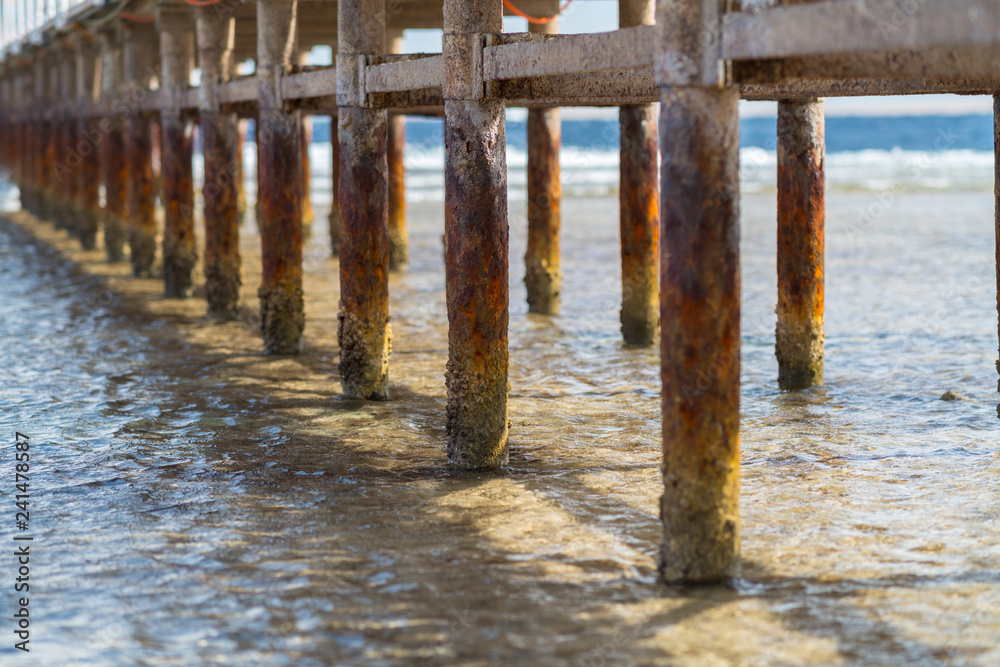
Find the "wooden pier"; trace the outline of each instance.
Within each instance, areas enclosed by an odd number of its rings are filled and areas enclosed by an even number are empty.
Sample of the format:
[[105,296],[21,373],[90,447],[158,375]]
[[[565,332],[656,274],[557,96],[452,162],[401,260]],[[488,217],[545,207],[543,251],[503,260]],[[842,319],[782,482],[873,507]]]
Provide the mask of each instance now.
[[[87,249],[102,239],[108,262],[131,260],[134,276],[149,276],[158,257],[167,298],[190,297],[196,261],[194,213],[205,217],[204,269],[208,315],[235,318],[241,281],[238,239],[242,177],[240,119],[255,119],[259,180],[256,206],[262,244],[261,333],[264,354],[298,354],[305,319],[302,243],[309,222],[307,116],[334,117],[334,209],[330,216],[331,249],[340,260],[339,365],[344,396],[372,400],[390,399],[391,346],[388,273],[405,269],[410,254],[406,237],[403,159],[406,114],[445,117],[445,236],[448,333],[446,452],[451,465],[469,469],[499,468],[508,461],[509,257],[505,108],[529,108],[526,280],[530,312],[555,315],[560,303],[560,106],[620,106],[621,140],[620,208],[623,342],[633,345],[660,343],[663,423],[662,578],[671,583],[710,582],[735,575],[739,561],[740,371],[739,99],[778,100],[778,316],[776,343],[781,388],[799,389],[823,382],[824,97],[940,93],[992,95],[1000,91],[1000,3],[983,0],[620,0],[620,29],[598,34],[558,34],[558,0],[190,0],[179,2],[134,1],[109,7],[80,4],[5,43],[0,64],[0,163],[20,189],[22,208],[71,231]],[[442,28],[441,53],[400,54],[402,29]],[[204,155],[205,183],[200,201],[195,199],[192,160],[196,129]],[[502,16],[513,8],[534,18],[528,33],[503,33]],[[334,48],[334,66],[303,66],[302,54],[318,44]],[[234,64],[255,61],[256,72],[241,76]],[[201,69],[200,85],[190,85],[195,66]],[[157,184],[163,211],[158,225]]]

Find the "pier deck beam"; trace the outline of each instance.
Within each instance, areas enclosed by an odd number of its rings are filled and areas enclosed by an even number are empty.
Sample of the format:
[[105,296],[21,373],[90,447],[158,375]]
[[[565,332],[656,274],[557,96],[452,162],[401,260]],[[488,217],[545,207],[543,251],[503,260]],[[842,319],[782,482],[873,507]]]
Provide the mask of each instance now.
[[388,399],[388,370],[391,347],[388,302],[388,275],[389,253],[388,218],[387,111],[364,107],[363,91],[347,83],[364,57],[385,53],[385,4],[380,0],[341,0],[338,4],[338,81],[344,81],[345,95],[338,94],[340,242],[340,275],[341,295],[338,332],[341,383],[345,397],[379,400]]
[[[103,219],[105,252],[108,262],[119,262],[125,259],[124,249],[127,236],[125,218],[126,185],[128,181],[124,129],[126,117],[117,113],[115,118],[102,118],[100,126],[103,136],[101,142],[101,172],[105,190],[105,202]],[[116,27],[99,33],[101,60],[101,93],[105,100],[116,100],[122,88],[122,47],[118,40]]]
[[125,216],[133,276],[151,278],[156,256],[157,224],[155,214],[155,193],[153,169],[152,129],[150,121],[137,107],[149,91],[149,83],[158,63],[159,40],[152,25],[134,23],[123,25],[123,74],[127,92],[128,114],[125,120],[127,180],[125,194]]
[[[560,267],[561,191],[560,171],[561,115],[558,107],[533,107],[528,109],[527,124],[527,244],[525,254],[525,283],[527,292],[528,312],[555,316],[559,312],[562,283],[562,273]],[[529,32],[541,34],[559,34],[558,18],[542,24],[529,23]],[[553,3],[552,12],[558,11],[558,5]]]
[[706,27],[720,27],[719,4],[714,0],[661,0],[658,4],[656,74],[661,91],[660,138],[662,191],[661,226],[661,349],[664,496],[660,507],[664,530],[659,569],[665,582],[679,584],[710,582],[734,575],[738,560],[740,313],[739,235],[739,157],[738,90],[723,81],[718,56],[708,51],[718,45],[699,39]]
[[[397,272],[404,271],[408,262],[409,252],[408,236],[406,224],[405,177],[404,155],[405,151],[406,117],[402,114],[389,115],[387,130],[388,200],[389,270]],[[402,30],[393,30],[388,33],[386,39],[388,53],[403,53],[403,39]]]
[[[624,342],[629,345],[648,346],[656,342],[659,314],[659,194],[657,156],[658,138],[656,104],[622,106],[619,111],[620,133],[620,183],[619,194],[622,286],[621,330]],[[619,4],[619,28],[654,24],[655,2],[651,0],[621,0]]]
[[225,320],[235,319],[238,315],[241,280],[241,260],[239,252],[239,195],[237,179],[241,175],[237,116],[233,111],[220,111],[219,87],[229,80],[235,37],[235,21],[234,17],[222,18],[209,6],[196,9],[196,24],[201,83],[199,90],[199,120],[204,160],[204,183],[203,190],[205,233],[204,263],[205,291],[209,317]]
[[449,356],[446,373],[448,458],[453,465],[469,469],[495,468],[508,463],[508,400],[509,243],[507,211],[505,108],[502,100],[486,98],[479,61],[485,35],[502,32],[502,0],[444,0],[445,191],[446,291],[449,325]]
[[187,9],[162,6],[158,8],[162,75],[161,85],[163,106],[161,110],[161,185],[164,208],[164,230],[162,246],[162,255],[165,296],[169,298],[186,298],[191,294],[193,270],[197,260],[194,223],[194,191],[192,167],[193,129],[191,122],[180,112],[180,99],[188,86],[194,58],[194,34]]
[[[76,230],[83,248],[89,250],[95,249],[101,216],[99,187],[101,175],[99,140],[101,136],[99,125],[100,119],[83,111],[77,118],[77,142],[73,148],[80,161],[76,174],[77,178],[76,193]],[[86,34],[77,37],[76,67],[77,91],[80,109],[86,110],[93,104],[99,84],[96,80],[98,51]]]
[[301,113],[286,109],[281,97],[281,79],[292,71],[295,43],[298,4],[296,0],[257,0],[257,56],[258,118],[256,136],[258,152],[258,182],[257,203],[262,249],[262,283],[259,289],[261,324],[264,354],[298,354],[301,350],[305,320],[302,281],[302,254]]
[[815,99],[781,100],[778,106],[778,209],[777,248],[778,298],[775,350],[779,365],[778,385],[783,389],[801,389],[821,384],[823,379],[824,349],[824,232],[825,216],[824,187],[824,126],[823,101]]

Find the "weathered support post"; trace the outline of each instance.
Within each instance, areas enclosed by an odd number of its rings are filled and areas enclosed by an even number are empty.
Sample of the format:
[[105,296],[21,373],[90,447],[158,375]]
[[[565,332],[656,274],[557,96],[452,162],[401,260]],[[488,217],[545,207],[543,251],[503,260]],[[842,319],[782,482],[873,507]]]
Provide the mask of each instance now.
[[50,191],[48,210],[49,218],[57,228],[66,229],[68,225],[64,212],[65,166],[60,162],[65,149],[63,144],[64,134],[62,128],[63,124],[62,69],[61,65],[63,47],[59,44],[51,44],[50,48],[49,65],[49,86],[47,110],[50,124],[49,149],[51,153],[51,161],[47,175]]
[[297,0],[257,0],[258,47],[257,69],[258,91],[258,118],[256,136],[258,152],[258,183],[257,202],[263,261],[262,285],[259,290],[261,323],[265,354],[295,354],[301,350],[304,325],[304,302],[302,286],[302,212],[300,112],[286,110],[281,97],[281,82],[284,75],[291,72],[295,47]]
[[[301,167],[302,175],[301,179],[302,185],[302,223],[304,239],[310,239],[315,218],[315,214],[311,198],[311,167],[309,151],[313,136],[313,124],[312,117],[302,113],[300,117],[301,127],[300,135],[301,141]],[[307,64],[308,51],[300,51],[298,58],[298,66],[303,69]]]
[[[557,107],[529,108],[527,119],[527,244],[525,254],[525,281],[527,292],[528,311],[532,313],[554,315],[559,313],[562,282],[562,274],[560,266],[561,192],[560,164],[561,132],[561,114]],[[529,32],[543,34],[558,34],[558,17],[542,24],[529,23]],[[558,3],[551,3],[551,15],[558,10]]]
[[76,72],[79,115],[78,120],[77,142],[74,149],[80,160],[80,165],[77,171],[76,227],[82,247],[88,250],[95,249],[101,216],[99,189],[101,176],[99,155],[101,134],[99,127],[100,119],[92,115],[92,107],[97,98],[99,87],[97,76],[97,51],[89,35],[80,34],[77,41],[76,60]]
[[60,188],[57,216],[63,227],[76,234],[76,217],[75,212],[76,190],[78,178],[76,171],[82,165],[79,156],[73,154],[78,134],[78,128],[75,110],[77,96],[76,83],[76,57],[70,41],[64,39],[59,62],[59,126],[60,137],[56,155],[57,162],[54,167]]
[[155,260],[157,228],[155,213],[156,196],[153,169],[152,127],[150,120],[138,107],[149,91],[150,80],[157,72],[159,56],[159,40],[153,26],[149,24],[134,23],[123,25],[123,70],[127,110],[125,121],[127,176],[125,198],[125,215],[133,275],[137,277],[152,277]]
[[221,319],[237,318],[241,283],[239,245],[238,178],[241,172],[240,164],[237,115],[233,112],[220,110],[219,90],[221,85],[229,80],[235,37],[235,21],[234,17],[220,18],[212,7],[197,8],[197,38],[201,78],[199,90],[199,110],[202,148],[204,159],[204,185],[203,189],[205,232],[204,267],[206,296],[209,316]]
[[[107,262],[119,262],[125,259],[124,249],[127,236],[125,221],[125,199],[127,175],[124,134],[124,117],[117,115],[118,110],[114,108],[115,118],[103,118],[100,125],[103,136],[101,142],[101,163],[102,179],[105,188],[104,227],[104,240]],[[114,105],[119,100],[122,78],[122,51],[116,27],[99,33],[101,55],[101,85],[102,97]]]
[[[994,95],[994,142],[995,166],[995,261],[997,280],[997,306],[998,316],[1000,316],[1000,93]],[[998,349],[998,359],[995,366],[1000,374],[1000,349]],[[1000,342],[1000,320],[998,320],[998,342]],[[998,417],[1000,417],[1000,405],[997,406]],[[1000,392],[1000,379],[998,379],[998,392]]]
[[777,152],[778,160],[777,253],[778,295],[775,351],[779,365],[779,386],[783,389],[801,389],[821,384],[823,379],[824,349],[824,237],[825,212],[824,191],[824,125],[823,102],[817,99],[779,100],[777,128],[778,141]]
[[387,114],[385,110],[367,108],[362,78],[358,76],[369,56],[383,54],[385,50],[385,13],[383,0],[341,0],[338,4],[338,107],[340,239],[340,278],[341,292],[338,333],[341,383],[345,397],[379,400],[388,399],[388,370],[391,347],[388,300],[388,270],[389,254],[388,221]]
[[[404,271],[408,261],[408,235],[406,226],[405,169],[404,161],[406,126],[406,117],[401,114],[389,115],[387,130],[388,199],[389,271]],[[397,29],[387,32],[386,43],[388,53],[403,53],[403,30]]]
[[[658,135],[655,105],[629,105],[620,107],[620,187],[619,191],[622,286],[621,331],[626,345],[651,346],[656,340],[659,315],[659,193],[657,157]],[[655,0],[622,0],[619,4],[619,27],[624,28],[654,24]]]
[[331,208],[328,220],[331,251],[331,256],[339,258],[340,250],[340,217],[339,190],[340,174],[339,139],[338,135],[339,115],[331,115],[330,120],[331,171],[332,193]]
[[163,5],[157,9],[157,21],[160,32],[162,106],[161,111],[161,185],[164,208],[164,230],[162,255],[165,296],[169,298],[183,298],[189,296],[192,286],[192,274],[196,261],[192,159],[193,128],[189,120],[183,116],[180,107],[182,96],[188,86],[194,58],[194,37],[188,9]]
[[[660,563],[661,578],[670,583],[699,583],[733,576],[738,562],[740,314],[739,233],[739,157],[738,90],[730,85],[719,48],[721,21],[719,0],[658,0],[656,78],[661,91],[660,131],[662,194],[661,221],[661,347],[664,494],[661,507],[664,532]],[[706,31],[716,39],[705,39]]]
[[509,261],[505,143],[505,108],[502,100],[487,98],[482,76],[482,51],[486,40],[502,30],[502,0],[444,0],[444,12],[445,184],[446,293],[449,323],[449,357],[446,370],[448,455],[451,464],[470,469],[499,467],[508,461],[508,379]]
[[34,125],[34,148],[36,152],[33,162],[33,194],[30,212],[41,218],[47,218],[47,202],[48,182],[54,157],[50,150],[50,124],[48,117],[49,72],[44,51],[40,49],[34,53],[34,66],[35,74],[33,79],[34,87],[33,101]]

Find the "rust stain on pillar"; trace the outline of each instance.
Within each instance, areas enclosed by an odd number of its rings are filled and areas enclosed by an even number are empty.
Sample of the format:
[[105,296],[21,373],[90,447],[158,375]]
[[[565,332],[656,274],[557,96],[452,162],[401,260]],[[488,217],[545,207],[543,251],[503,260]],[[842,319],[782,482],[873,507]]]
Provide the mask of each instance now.
[[162,198],[164,203],[163,270],[166,298],[183,298],[189,296],[192,288],[192,275],[196,260],[194,220],[194,196],[192,166],[192,145],[193,129],[190,121],[181,114],[178,101],[188,84],[193,62],[193,32],[188,12],[180,8],[159,7],[159,16],[163,101],[164,105],[161,112],[161,164]]
[[[559,108],[529,108],[527,119],[527,244],[525,254],[525,280],[529,313],[553,315],[559,313],[562,282],[562,274],[560,266],[561,186],[559,155],[561,144],[561,119]],[[558,18],[543,24],[529,24],[529,33],[558,34]]]
[[296,26],[297,2],[284,0],[259,0],[257,6],[258,44],[258,113],[257,134],[259,187],[257,195],[263,262],[262,283],[259,289],[262,334],[265,354],[294,354],[301,351],[305,318],[302,284],[302,208],[300,112],[285,110],[280,97],[280,82],[283,75],[291,72]]
[[[388,282],[389,242],[388,234],[387,111],[365,108],[363,99],[347,94],[338,96],[340,247],[340,311],[338,316],[339,368],[344,396],[372,400],[388,399],[388,370],[391,351],[391,329],[389,323]],[[338,5],[338,65],[370,55],[379,55],[385,52],[385,22],[384,3],[380,0],[339,0]]]
[[153,171],[153,141],[151,121],[142,114],[138,107],[149,91],[150,79],[158,63],[159,41],[153,26],[143,24],[123,25],[123,72],[126,85],[125,100],[128,111],[125,121],[127,177],[125,199],[125,216],[133,275],[137,277],[152,277],[156,255],[157,225],[155,215],[155,185]]
[[816,99],[780,101],[778,107],[778,201],[777,256],[778,292],[776,338],[776,354],[779,365],[779,386],[783,389],[799,389],[821,384],[823,379],[824,335],[824,246],[825,242],[824,159],[825,148],[823,102]]
[[[646,346],[655,344],[659,317],[659,203],[657,154],[658,140],[656,105],[629,105],[620,107],[620,181],[619,196],[622,285],[621,329],[624,342],[629,345]],[[619,5],[619,27],[624,28],[654,24],[655,9],[653,0],[620,0]]]
[[500,0],[444,0],[445,191],[446,291],[449,325],[449,357],[446,369],[448,458],[453,465],[468,469],[496,468],[508,463],[508,380],[509,260],[505,148],[504,105],[501,100],[485,98],[473,51],[482,47],[482,33],[502,33],[502,5]]
[[661,346],[663,457],[664,494],[661,507],[664,530],[660,564],[661,576],[669,583],[694,583],[720,579],[733,575],[738,557],[740,312],[739,233],[738,91],[731,89],[708,89],[669,87],[661,90],[660,132],[662,152]]
[[236,113],[219,109],[219,86],[229,80],[235,35],[235,22],[234,18],[222,19],[210,8],[198,8],[197,13],[197,37],[202,78],[199,94],[200,127],[204,162],[204,185],[203,189],[205,232],[204,267],[206,296],[209,316],[220,319],[235,319],[238,315],[240,287],[242,283],[239,247],[239,199],[238,180],[241,174],[239,150],[238,121]]
[[340,148],[338,133],[339,119],[338,115],[331,115],[330,120],[331,133],[330,146],[331,150],[332,188],[332,195],[331,208],[328,220],[331,251],[331,256],[339,258],[340,250],[340,229],[339,198],[340,167],[339,146]]

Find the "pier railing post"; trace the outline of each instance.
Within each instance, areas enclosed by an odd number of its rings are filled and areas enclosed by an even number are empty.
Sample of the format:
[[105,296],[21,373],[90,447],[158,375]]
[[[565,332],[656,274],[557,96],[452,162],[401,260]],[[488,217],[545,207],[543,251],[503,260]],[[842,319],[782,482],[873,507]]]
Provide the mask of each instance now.
[[160,117],[161,141],[161,185],[164,208],[164,230],[162,246],[162,258],[165,296],[169,298],[184,298],[190,295],[192,288],[192,274],[197,259],[195,241],[194,214],[194,192],[192,166],[193,128],[189,119],[181,113],[181,98],[188,87],[194,59],[194,33],[188,9],[184,7],[159,6],[157,17],[160,34],[162,107]]
[[302,243],[301,122],[300,111],[287,109],[281,95],[281,82],[284,75],[292,72],[295,43],[298,4],[296,0],[257,0],[257,44],[258,120],[256,128],[258,180],[257,205],[262,248],[262,283],[259,289],[261,324],[265,354],[296,354],[301,351],[305,319],[302,283]]
[[[626,345],[651,346],[656,340],[659,315],[659,191],[657,157],[658,138],[656,104],[622,106],[619,111],[620,133],[620,186],[619,191],[622,286],[621,331]],[[626,28],[654,24],[655,0],[620,0],[619,5],[619,28]]]
[[125,216],[133,275],[137,277],[151,277],[155,261],[157,229],[155,213],[155,192],[153,170],[151,122],[138,107],[148,93],[152,77],[158,75],[159,39],[152,24],[125,24],[123,28],[123,75],[128,113],[125,119],[127,182],[125,196]]
[[720,50],[721,12],[719,0],[658,0],[656,76],[661,93],[660,138],[661,156],[661,343],[663,458],[664,493],[661,510],[664,532],[660,563],[660,574],[667,583],[699,583],[733,576],[738,560],[740,313],[739,232],[739,159],[738,90],[729,84]]
[[[123,262],[126,238],[125,213],[125,199],[127,175],[124,134],[125,119],[117,109],[112,109],[113,117],[101,118],[100,128],[103,136],[101,143],[101,173],[105,189],[104,226],[104,240],[107,262]],[[101,57],[101,87],[102,97],[113,104],[118,101],[122,86],[122,50],[115,27],[99,33]]]
[[242,280],[239,247],[238,179],[241,175],[237,115],[233,112],[220,110],[219,89],[230,77],[235,35],[235,18],[221,17],[209,6],[196,9],[197,46],[201,71],[201,83],[199,89],[199,122],[204,160],[204,183],[203,190],[205,233],[204,262],[205,288],[209,316],[220,319],[233,319],[237,317]]
[[[404,155],[405,151],[406,117],[402,114],[393,114],[388,117],[387,136],[388,195],[389,271],[404,271],[408,262],[408,236],[406,223],[405,176]],[[389,31],[386,38],[388,53],[403,53],[403,38],[402,29]]]
[[337,57],[338,99],[340,242],[340,280],[341,292],[338,333],[341,381],[345,397],[379,400],[388,398],[388,370],[391,347],[388,301],[388,267],[389,259],[388,214],[387,111],[368,108],[363,87],[363,70],[368,57],[385,53],[385,13],[383,0],[339,0],[338,5],[338,53]]
[[80,112],[77,118],[77,142],[73,149],[80,159],[80,164],[76,171],[77,178],[76,191],[76,227],[82,247],[88,250],[95,249],[101,216],[99,191],[101,175],[100,156],[100,118],[93,116],[91,110],[96,98],[100,83],[97,79],[97,49],[88,34],[80,34],[77,39],[76,64],[77,92]]
[[445,118],[445,192],[446,292],[449,326],[449,356],[446,373],[448,458],[452,464],[467,469],[494,468],[508,463],[508,397],[509,247],[506,168],[505,106],[502,100],[487,97],[483,81],[482,54],[488,36],[502,32],[502,0],[445,0],[443,38]]
[[[560,247],[561,207],[560,153],[561,141],[561,115],[558,107],[533,107],[528,109],[527,122],[527,242],[525,254],[525,280],[529,313],[553,315],[559,313],[562,282]],[[553,18],[545,24],[529,23],[529,32],[541,34],[559,34],[558,18]],[[551,13],[558,11],[558,4],[552,2]]]
[[778,288],[776,354],[779,365],[778,385],[783,389],[801,389],[821,384],[823,379],[824,351],[824,228],[825,218],[824,185],[824,120],[822,99],[779,100],[777,125],[778,187],[777,266]]

